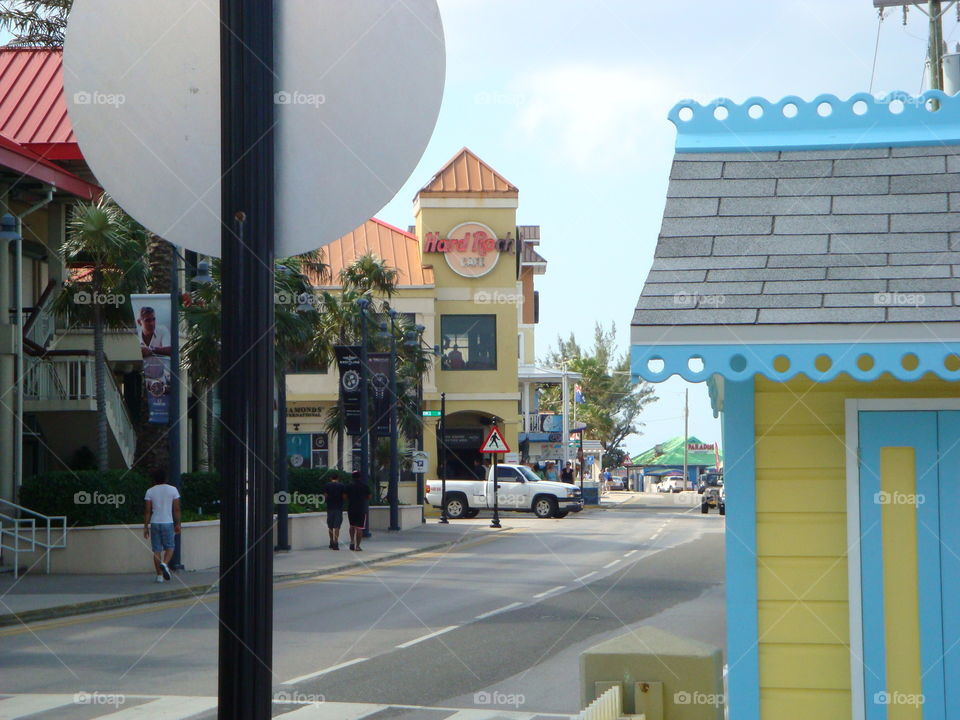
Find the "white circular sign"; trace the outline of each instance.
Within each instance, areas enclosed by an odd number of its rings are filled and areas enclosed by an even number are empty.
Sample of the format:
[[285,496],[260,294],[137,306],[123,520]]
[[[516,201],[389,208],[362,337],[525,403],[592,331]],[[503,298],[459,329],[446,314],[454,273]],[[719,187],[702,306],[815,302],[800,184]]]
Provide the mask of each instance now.
[[[276,80],[276,255],[289,256],[316,249],[355,229],[389,202],[414,170],[432,134],[441,105],[445,75],[445,43],[437,0],[281,0],[277,3]],[[64,82],[70,118],[85,159],[100,184],[136,220],[171,243],[213,256],[220,256],[220,0],[74,0],[64,51]]]

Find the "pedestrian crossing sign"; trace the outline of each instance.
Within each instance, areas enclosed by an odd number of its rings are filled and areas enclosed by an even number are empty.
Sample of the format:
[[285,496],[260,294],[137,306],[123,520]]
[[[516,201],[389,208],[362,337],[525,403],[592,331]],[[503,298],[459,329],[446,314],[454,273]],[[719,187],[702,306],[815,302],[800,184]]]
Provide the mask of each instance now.
[[494,453],[505,454],[511,452],[506,443],[504,438],[499,429],[494,425],[480,449],[480,453]]

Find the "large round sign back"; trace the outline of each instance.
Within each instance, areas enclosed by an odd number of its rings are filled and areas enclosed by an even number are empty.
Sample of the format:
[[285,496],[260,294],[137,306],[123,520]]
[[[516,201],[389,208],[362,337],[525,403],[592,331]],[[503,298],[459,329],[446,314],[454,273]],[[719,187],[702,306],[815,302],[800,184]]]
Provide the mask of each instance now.
[[[276,113],[277,125],[277,255],[294,255],[318,248],[361,225],[393,198],[416,166],[433,131],[441,104],[445,74],[445,45],[437,0],[278,0],[277,5]],[[70,117],[84,157],[99,182],[128,213],[153,232],[171,242],[210,255],[220,256],[220,41],[219,0],[76,0],[71,13],[64,53],[64,81]]]

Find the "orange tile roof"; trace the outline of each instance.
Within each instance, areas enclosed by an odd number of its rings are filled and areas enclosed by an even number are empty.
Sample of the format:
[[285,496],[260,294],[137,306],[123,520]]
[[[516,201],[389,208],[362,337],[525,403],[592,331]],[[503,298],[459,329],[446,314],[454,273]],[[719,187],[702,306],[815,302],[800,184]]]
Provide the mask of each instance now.
[[483,194],[489,197],[518,197],[519,189],[511,183],[467,148],[463,147],[420,191],[419,195],[429,195],[455,197],[465,194]]
[[67,112],[64,93],[61,49],[15,48],[0,48],[0,133],[50,160],[78,160],[82,158]]
[[369,251],[387,262],[388,266],[399,271],[398,287],[420,287],[434,284],[433,268],[422,264],[419,241],[415,235],[401,230],[374,217],[356,229],[323,248],[323,261],[329,265],[331,275],[337,285],[340,271],[349,264]]

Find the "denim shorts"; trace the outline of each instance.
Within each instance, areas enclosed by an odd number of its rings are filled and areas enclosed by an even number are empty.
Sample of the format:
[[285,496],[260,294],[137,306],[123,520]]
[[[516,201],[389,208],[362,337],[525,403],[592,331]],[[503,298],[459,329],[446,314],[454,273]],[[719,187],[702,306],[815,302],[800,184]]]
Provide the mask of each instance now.
[[174,531],[175,525],[172,523],[152,523],[150,526],[150,532],[152,551],[159,552],[175,548],[175,535]]

